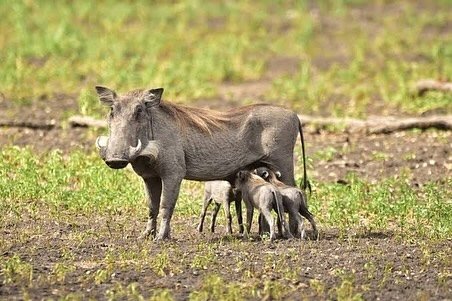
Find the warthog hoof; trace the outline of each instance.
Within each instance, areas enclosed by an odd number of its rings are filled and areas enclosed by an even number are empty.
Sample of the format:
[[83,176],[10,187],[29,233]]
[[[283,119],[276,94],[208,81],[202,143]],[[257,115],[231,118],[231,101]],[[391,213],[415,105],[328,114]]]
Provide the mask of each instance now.
[[169,240],[171,239],[170,235],[165,236],[159,235],[157,235],[154,239],[154,241],[158,242],[161,241]]
[[151,233],[151,230],[147,229],[145,229],[139,236],[138,238],[141,240],[145,240],[148,239]]
[[169,239],[171,238],[170,235],[169,231],[160,232],[162,231],[160,231],[156,237],[155,236],[154,241],[170,240]]
[[275,234],[270,234],[270,242],[274,242],[276,239],[277,238]]

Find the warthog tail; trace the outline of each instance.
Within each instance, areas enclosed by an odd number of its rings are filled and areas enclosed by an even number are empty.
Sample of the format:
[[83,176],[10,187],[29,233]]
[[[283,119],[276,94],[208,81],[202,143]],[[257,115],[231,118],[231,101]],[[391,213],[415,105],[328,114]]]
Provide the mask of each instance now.
[[283,208],[281,207],[282,203],[282,200],[280,195],[275,192],[277,191],[273,190],[272,193],[274,197],[275,203],[276,201],[276,206],[278,218],[279,219],[282,226],[284,227],[283,221]]
[[307,165],[305,149],[303,132],[302,128],[302,124],[300,120],[298,120],[299,122],[299,129],[301,144],[302,149],[303,165],[303,180],[302,184],[300,183],[301,188],[305,191],[307,190],[305,189],[309,189],[309,193],[311,194],[312,190],[311,185],[308,179],[307,174]]

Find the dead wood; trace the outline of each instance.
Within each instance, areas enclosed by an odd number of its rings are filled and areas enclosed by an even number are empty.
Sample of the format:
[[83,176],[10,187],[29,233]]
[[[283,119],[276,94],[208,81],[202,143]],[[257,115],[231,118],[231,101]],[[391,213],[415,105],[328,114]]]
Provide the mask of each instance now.
[[452,130],[452,115],[444,115],[406,118],[396,117],[371,117],[367,120],[363,120],[350,118],[329,118],[315,117],[303,115],[298,115],[303,124],[314,128],[314,130],[334,128],[343,130],[347,132],[364,132],[370,134],[383,134],[412,129],[419,129],[423,130],[433,128],[444,130]]
[[99,120],[92,117],[86,116],[81,116],[77,115],[69,118],[69,122],[70,126],[75,127],[88,127],[103,128],[107,127],[107,122],[104,120]]
[[436,91],[447,92],[451,93],[452,91],[452,82],[447,82],[439,81],[431,79],[424,79],[426,80],[421,80],[416,83],[416,89],[418,93],[418,95],[422,95],[428,91]]
[[57,126],[55,120],[45,121],[41,122],[37,121],[27,121],[5,120],[0,120],[0,127],[21,128],[39,129],[46,130],[50,130],[56,127]]

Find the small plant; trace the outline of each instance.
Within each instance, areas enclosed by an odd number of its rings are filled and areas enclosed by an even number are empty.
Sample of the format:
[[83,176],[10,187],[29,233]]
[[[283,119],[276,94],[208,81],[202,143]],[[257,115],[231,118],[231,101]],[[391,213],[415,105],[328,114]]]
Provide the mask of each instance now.
[[160,276],[164,276],[168,273],[170,264],[169,261],[169,257],[167,252],[166,251],[162,251],[154,257],[151,261],[151,267],[154,272],[158,275]]
[[379,287],[383,287],[386,283],[392,274],[393,272],[393,265],[391,264],[386,264],[383,270],[383,276],[379,284]]
[[75,269],[75,267],[69,264],[61,263],[56,263],[53,268],[51,274],[51,278],[54,278],[56,282],[62,283],[65,281],[67,274],[73,272]]
[[261,292],[262,298],[264,299],[271,300],[275,299],[276,300],[282,299],[287,291],[287,287],[281,283],[277,281],[266,280],[264,283],[264,286]]
[[4,280],[3,279],[3,284],[17,283],[24,282],[28,286],[32,285],[33,275],[33,268],[31,264],[22,260],[19,256],[15,255],[8,259],[2,264],[1,268],[1,272],[3,276]]
[[315,279],[311,279],[309,282],[310,287],[315,291],[318,296],[323,296],[325,293],[325,284],[321,281],[323,280]]
[[237,284],[233,283],[226,283],[220,276],[216,275],[207,275],[202,282],[202,286],[199,290],[193,291],[190,295],[189,300],[194,301],[208,300],[229,301],[236,301],[244,299],[244,291]]
[[363,300],[362,294],[356,292],[357,288],[355,286],[353,281],[349,278],[344,278],[340,284],[339,286],[335,287],[330,291],[334,297],[333,298],[339,301],[347,301],[351,300],[354,301],[358,301]]
[[381,152],[377,151],[373,151],[372,154],[372,158],[377,161],[384,161],[388,160],[389,157],[388,154]]
[[377,270],[373,262],[367,262],[364,264],[364,268],[367,272],[367,277],[369,280],[375,278],[376,270]]
[[86,296],[80,292],[76,292],[74,293],[70,293],[60,298],[59,300],[64,301],[79,301],[86,300]]
[[318,151],[311,157],[315,158],[317,160],[331,161],[335,156],[338,152],[338,150],[333,147],[329,146],[331,147],[326,147],[326,148]]
[[208,269],[216,259],[214,251],[212,246],[211,245],[202,243],[202,244],[198,245],[199,253],[194,255],[194,257],[191,264],[191,267],[195,269]]
[[[120,283],[115,283],[115,286],[111,289],[107,290],[105,294],[108,300],[116,300],[123,299],[127,300],[140,301],[145,300],[141,292],[141,289],[139,284],[135,282],[132,282],[126,286]],[[165,300],[167,299],[162,299]]]
[[111,275],[111,271],[110,271],[107,269],[99,268],[101,269],[97,269],[94,273],[94,283],[97,284],[101,284],[106,282],[110,279]]
[[170,290],[166,289],[157,289],[159,290],[155,290],[149,300],[152,301],[173,301],[174,299],[172,295]]

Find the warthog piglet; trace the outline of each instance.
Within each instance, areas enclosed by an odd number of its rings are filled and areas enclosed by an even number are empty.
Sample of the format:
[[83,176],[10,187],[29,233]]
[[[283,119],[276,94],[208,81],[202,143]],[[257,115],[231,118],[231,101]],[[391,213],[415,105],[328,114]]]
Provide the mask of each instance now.
[[281,195],[276,187],[255,174],[254,174],[249,171],[246,170],[238,172],[235,183],[235,188],[242,192],[242,197],[245,203],[247,211],[247,233],[250,232],[252,221],[254,208],[258,209],[270,226],[270,238],[272,242],[276,238],[275,229],[275,222],[271,212],[272,208],[276,211],[281,225],[278,230],[281,235],[286,238],[290,238],[292,237],[285,221],[284,212]]
[[198,231],[201,232],[203,231],[203,225],[207,210],[208,207],[213,200],[215,206],[212,215],[211,232],[214,232],[216,218],[220,207],[222,204],[227,218],[227,232],[232,235],[232,219],[230,211],[230,204],[235,201],[235,204],[240,233],[243,233],[243,225],[241,207],[241,196],[239,192],[233,188],[229,182],[225,181],[209,181],[205,183],[205,190],[203,206],[199,224],[198,227]]
[[313,235],[316,240],[318,237],[318,232],[315,220],[313,214],[308,209],[305,195],[303,191],[298,188],[287,185],[278,179],[279,172],[274,172],[270,169],[265,167],[261,167],[254,170],[253,173],[261,177],[265,180],[277,187],[282,196],[282,201],[284,209],[289,215],[290,232],[296,237],[304,238],[304,233],[302,216],[306,218],[311,224],[313,231]]

